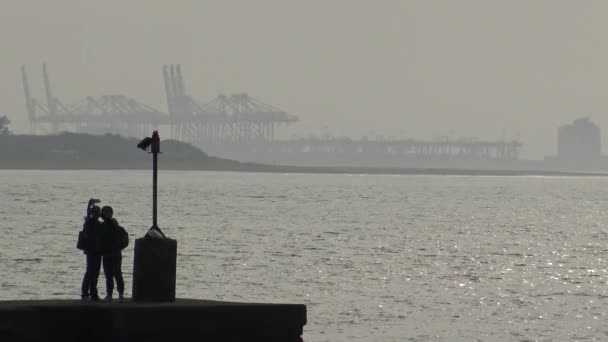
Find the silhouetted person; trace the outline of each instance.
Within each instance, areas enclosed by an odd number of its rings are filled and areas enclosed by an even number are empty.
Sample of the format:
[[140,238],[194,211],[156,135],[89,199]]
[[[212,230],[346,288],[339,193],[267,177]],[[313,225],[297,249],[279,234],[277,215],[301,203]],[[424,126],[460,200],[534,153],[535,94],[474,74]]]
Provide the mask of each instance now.
[[113,209],[109,206],[104,206],[101,211],[101,216],[104,221],[102,225],[103,239],[103,267],[106,280],[106,300],[111,302],[114,288],[114,280],[116,280],[116,286],[120,301],[124,299],[124,282],[121,269],[122,263],[122,251],[128,244],[128,235],[124,228],[119,225],[116,219],[113,218]]
[[100,208],[93,205],[90,209],[90,213],[86,218],[84,223],[82,232],[80,232],[78,241],[77,248],[82,249],[86,257],[86,270],[83,278],[81,290],[81,296],[83,300],[89,297],[94,301],[99,301],[97,286],[101,265],[102,258],[101,249],[101,234],[102,225],[99,221],[100,215]]

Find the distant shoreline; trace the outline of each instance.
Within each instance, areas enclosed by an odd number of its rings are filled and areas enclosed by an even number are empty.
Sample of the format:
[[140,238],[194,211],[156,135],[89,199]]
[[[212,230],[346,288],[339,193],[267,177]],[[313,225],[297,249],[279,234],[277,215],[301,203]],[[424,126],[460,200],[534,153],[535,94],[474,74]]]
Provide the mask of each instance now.
[[[494,170],[454,169],[410,168],[370,168],[348,167],[306,167],[272,166],[253,164],[240,167],[215,167],[203,168],[190,165],[175,165],[159,163],[159,171],[192,171],[223,172],[262,173],[314,174],[373,175],[402,175],[455,176],[493,176],[516,177],[536,176],[557,177],[607,177],[608,173],[565,172],[553,171]],[[66,166],[32,165],[7,165],[3,163],[0,166],[0,171],[121,171],[134,171],[151,170],[151,165],[132,165],[119,167],[106,165],[105,167],[89,167],[81,165]]]
[[[93,135],[66,133],[55,135],[38,136],[34,135],[10,135],[0,136],[0,170],[150,170],[152,162],[149,154],[136,148],[138,140],[114,135]],[[338,167],[324,166],[287,166],[246,163],[209,156],[204,152],[194,146],[174,140],[162,140],[161,145],[161,154],[159,158],[159,170],[209,171],[284,173],[320,174],[417,175],[485,176],[572,176],[599,177],[608,176],[608,173],[576,172],[536,170],[510,170],[449,168],[361,167],[342,166]]]

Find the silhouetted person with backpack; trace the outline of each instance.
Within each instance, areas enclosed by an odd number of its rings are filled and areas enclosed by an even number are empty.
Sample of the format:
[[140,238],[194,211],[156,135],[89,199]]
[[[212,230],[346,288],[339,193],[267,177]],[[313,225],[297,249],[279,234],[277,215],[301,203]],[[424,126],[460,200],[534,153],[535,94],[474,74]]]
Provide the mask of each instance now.
[[86,270],[83,279],[81,289],[81,298],[85,301],[90,295],[91,300],[96,301],[100,299],[98,295],[97,286],[102,260],[101,247],[101,233],[102,225],[99,221],[100,215],[100,208],[94,205],[94,200],[90,199],[87,209],[87,216],[83,225],[83,229],[79,234],[77,248],[82,250],[86,256]]
[[122,265],[122,250],[128,246],[128,235],[125,229],[119,225],[117,221],[113,217],[113,209],[109,206],[104,206],[101,210],[101,216],[103,220],[101,229],[102,233],[103,267],[106,280],[106,301],[111,301],[113,297],[114,283],[116,279],[116,286],[120,301],[124,300],[124,282],[121,269]]

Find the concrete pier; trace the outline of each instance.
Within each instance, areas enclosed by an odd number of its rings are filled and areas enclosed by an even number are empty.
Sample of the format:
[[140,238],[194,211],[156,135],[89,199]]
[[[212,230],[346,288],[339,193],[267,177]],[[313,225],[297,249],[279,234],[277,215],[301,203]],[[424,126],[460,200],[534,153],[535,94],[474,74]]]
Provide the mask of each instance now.
[[73,300],[0,301],[0,341],[34,342],[41,341],[175,341],[238,341],[295,342],[300,341],[306,321],[306,306],[301,304],[264,304],[227,302],[187,299],[178,299],[174,302],[134,302],[127,300],[121,303],[116,300],[110,303]]

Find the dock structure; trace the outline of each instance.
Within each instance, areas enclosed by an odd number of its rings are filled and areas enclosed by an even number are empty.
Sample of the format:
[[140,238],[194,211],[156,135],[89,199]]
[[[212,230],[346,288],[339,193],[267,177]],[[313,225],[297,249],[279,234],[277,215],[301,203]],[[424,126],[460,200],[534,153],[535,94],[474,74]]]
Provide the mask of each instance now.
[[165,342],[170,341],[214,341],[218,342],[249,341],[280,342],[302,342],[303,327],[306,323],[306,306],[299,304],[254,304],[185,299],[179,299],[174,302],[85,302],[76,300],[0,301],[0,341],[30,342],[55,341],[86,341],[95,342],[116,341],[120,342],[135,341]]
[[280,126],[285,126],[297,122],[298,117],[273,106],[267,104],[245,93],[235,94],[228,96],[221,94],[211,101],[203,103],[197,101],[187,93],[180,65],[164,65],[163,74],[167,102],[171,125],[171,138],[199,145],[208,143],[237,142],[248,143],[254,141],[273,141],[275,137],[275,130]]
[[187,91],[181,65],[163,65],[162,72],[167,110],[161,111],[122,94],[116,95],[90,96],[73,105],[67,105],[54,95],[47,67],[43,65],[42,72],[46,101],[39,101],[32,96],[25,66],[21,69],[26,112],[32,128],[32,132],[53,133],[64,131],[98,134],[112,133],[130,137],[139,137],[155,128],[170,131],[169,138],[192,144],[215,156],[258,162],[283,162],[278,156],[285,156],[284,161],[318,157],[320,159],[336,157],[351,160],[374,160],[378,158],[393,158],[398,161],[409,158],[513,161],[518,159],[523,145],[517,140],[500,140],[448,139],[422,140],[401,138],[391,139],[357,139],[333,137],[320,137],[281,139],[278,131],[299,121],[298,117],[244,93],[225,95],[221,94],[207,102],[199,101]]
[[21,66],[22,81],[27,113],[30,124],[32,135],[41,132],[46,133],[57,133],[61,131],[68,131],[97,134],[112,133],[128,136],[140,136],[168,120],[166,114],[156,109],[141,103],[134,99],[121,94],[116,95],[90,96],[74,104],[66,104],[53,94],[49,74],[44,63],[42,70],[46,101],[40,101],[33,97],[31,93],[26,67]]
[[34,134],[40,129],[47,133],[56,133],[60,131],[71,131],[98,134],[109,133],[127,136],[140,136],[153,128],[170,127],[170,138],[200,145],[209,142],[235,142],[270,141],[274,140],[276,127],[297,122],[298,118],[247,94],[220,95],[208,102],[201,102],[188,95],[180,65],[164,65],[163,70],[167,108],[168,112],[163,112],[125,95],[104,95],[99,97],[89,96],[74,105],[67,105],[54,95],[46,65],[43,65],[42,70],[46,101],[40,101],[34,98],[31,93],[26,67],[21,68],[23,88],[27,114]]
[[424,157],[467,158],[509,160],[518,159],[522,144],[517,141],[485,141],[469,139],[448,139],[426,140],[404,139],[384,139],[370,140],[364,139],[358,140],[347,138],[302,138],[272,144],[268,147],[276,152],[343,154],[358,154],[362,155],[369,154],[401,156],[415,156]]

